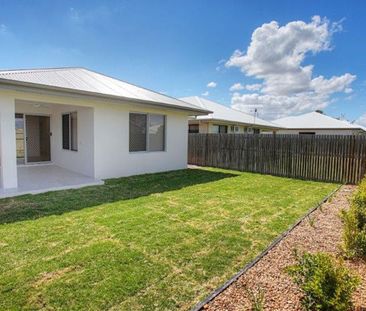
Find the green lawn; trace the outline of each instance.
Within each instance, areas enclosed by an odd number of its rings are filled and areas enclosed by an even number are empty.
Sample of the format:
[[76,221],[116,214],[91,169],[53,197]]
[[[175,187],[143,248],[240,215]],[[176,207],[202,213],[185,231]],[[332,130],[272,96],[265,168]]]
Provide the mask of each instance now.
[[0,310],[161,310],[188,309],[229,278],[254,257],[291,224],[334,189],[337,185],[215,169],[186,170],[109,180],[106,185],[0,200]]

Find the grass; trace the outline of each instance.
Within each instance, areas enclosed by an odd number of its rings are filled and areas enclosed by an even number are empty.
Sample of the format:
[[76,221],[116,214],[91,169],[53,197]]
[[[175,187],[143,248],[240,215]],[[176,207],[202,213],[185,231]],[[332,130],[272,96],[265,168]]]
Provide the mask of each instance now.
[[0,200],[0,310],[160,310],[189,309],[212,290],[224,282],[254,257],[291,224],[330,192],[338,185],[215,169],[186,170],[109,180],[106,185]]

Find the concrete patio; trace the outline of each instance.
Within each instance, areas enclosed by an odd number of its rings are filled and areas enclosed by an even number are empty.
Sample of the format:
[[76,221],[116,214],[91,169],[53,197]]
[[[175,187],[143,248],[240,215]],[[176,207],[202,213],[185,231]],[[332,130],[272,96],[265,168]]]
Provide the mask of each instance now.
[[51,191],[68,189],[86,187],[84,186],[100,185],[104,184],[104,181],[91,178],[51,164],[44,164],[42,165],[38,165],[18,166],[17,170],[18,180],[18,188],[10,189],[0,189],[0,198],[12,197],[27,194],[33,194]]

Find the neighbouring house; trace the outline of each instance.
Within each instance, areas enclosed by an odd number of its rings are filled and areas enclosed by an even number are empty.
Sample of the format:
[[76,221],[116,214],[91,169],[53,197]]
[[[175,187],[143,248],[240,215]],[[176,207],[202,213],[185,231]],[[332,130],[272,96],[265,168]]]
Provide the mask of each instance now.
[[323,113],[318,111],[308,113],[296,116],[291,116],[279,119],[273,121],[273,123],[277,124],[283,128],[276,133],[281,134],[289,134],[312,135],[353,135],[366,134],[366,128],[362,126],[348,122],[344,120],[339,120],[335,118],[328,116]]
[[0,196],[16,195],[20,193],[39,192],[49,189],[67,188],[100,183],[102,179],[186,168],[187,164],[187,128],[189,116],[206,114],[210,111],[180,100],[157,93],[101,74],[84,68],[57,68],[53,69],[15,70],[0,71],[0,146],[1,180]]
[[201,109],[213,111],[211,114],[205,115],[198,115],[189,119],[189,133],[232,133],[236,134],[243,133],[251,133],[258,134],[264,131],[274,131],[280,128],[280,126],[264,120],[252,115],[250,115],[240,111],[232,109],[228,107],[209,100],[195,96],[180,98],[181,100],[194,105]]

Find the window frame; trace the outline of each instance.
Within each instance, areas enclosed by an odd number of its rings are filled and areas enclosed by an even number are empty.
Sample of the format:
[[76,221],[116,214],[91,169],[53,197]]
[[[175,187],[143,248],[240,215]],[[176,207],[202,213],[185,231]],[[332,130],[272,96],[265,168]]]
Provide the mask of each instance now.
[[[76,111],[69,111],[71,112],[66,112],[62,113],[61,120],[61,125],[62,143],[62,150],[72,151],[74,152],[78,152],[78,112]],[[64,147],[64,143],[63,140],[64,136],[63,129],[64,124],[63,123],[63,117],[67,115],[68,117],[68,135],[69,133],[68,143],[69,147],[67,148]],[[75,150],[72,146],[72,140],[73,132],[72,128],[71,115],[74,113],[76,116],[76,148]]]
[[[130,143],[130,134],[131,136],[130,127],[130,115],[132,114],[136,114],[145,115],[146,117],[146,129],[145,138],[146,146],[146,150],[136,151],[131,151],[130,148],[130,144],[129,147],[129,153],[152,153],[163,152],[167,152],[167,115],[163,114],[156,113],[152,113],[140,112],[130,111],[129,114],[128,140]],[[150,141],[149,138],[150,134],[149,132],[150,118],[151,115],[155,115],[162,116],[164,119],[164,133],[163,146],[164,146],[163,150],[157,150],[153,151],[149,150],[149,145]]]
[[[198,134],[199,132],[199,124],[189,124],[188,127],[188,133],[193,134]],[[195,131],[191,131],[191,127],[196,127],[196,130]]]
[[312,137],[316,135],[316,132],[312,131],[301,131],[298,133],[299,135],[300,136]]

